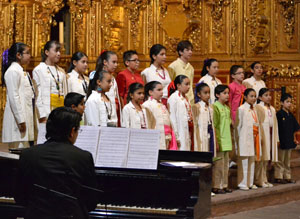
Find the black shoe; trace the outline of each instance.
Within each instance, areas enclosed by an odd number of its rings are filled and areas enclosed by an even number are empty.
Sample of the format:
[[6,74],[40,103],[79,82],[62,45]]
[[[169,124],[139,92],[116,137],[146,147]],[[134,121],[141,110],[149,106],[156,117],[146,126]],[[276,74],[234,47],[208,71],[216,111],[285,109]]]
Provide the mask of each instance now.
[[281,179],[275,179],[275,183],[282,184],[286,184],[287,182],[285,180]]
[[296,180],[290,179],[285,179],[286,184],[287,183],[290,183],[295,184],[296,182]]
[[225,190],[221,189],[212,189],[212,192],[216,194],[225,194],[226,193]]

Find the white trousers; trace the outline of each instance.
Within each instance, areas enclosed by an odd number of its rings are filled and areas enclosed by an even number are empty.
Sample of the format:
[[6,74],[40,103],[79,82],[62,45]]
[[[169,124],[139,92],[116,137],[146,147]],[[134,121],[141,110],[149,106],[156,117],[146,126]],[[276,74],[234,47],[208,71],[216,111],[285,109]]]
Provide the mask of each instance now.
[[238,186],[239,188],[252,187],[253,185],[254,180],[255,158],[254,156],[239,156],[238,159]]

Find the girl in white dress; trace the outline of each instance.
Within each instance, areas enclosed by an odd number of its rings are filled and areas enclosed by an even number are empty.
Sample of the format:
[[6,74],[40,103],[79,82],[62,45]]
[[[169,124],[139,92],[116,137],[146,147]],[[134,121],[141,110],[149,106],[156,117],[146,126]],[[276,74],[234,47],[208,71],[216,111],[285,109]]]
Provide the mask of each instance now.
[[145,90],[146,100],[143,104],[144,107],[150,111],[153,115],[153,119],[148,119],[149,124],[153,125],[155,129],[159,130],[161,134],[160,137],[160,149],[178,150],[177,146],[176,137],[171,124],[170,115],[167,108],[163,103],[162,105],[161,99],[163,95],[163,87],[161,83],[157,81],[153,81],[148,83],[145,85]]
[[142,71],[141,74],[145,84],[150,82],[153,81],[157,81],[161,83],[163,87],[163,95],[161,101],[166,107],[167,105],[168,91],[168,87],[171,82],[171,80],[168,72],[166,68],[163,67],[163,65],[166,61],[166,48],[160,44],[156,44],[151,47],[150,52],[151,65],[147,68]]
[[88,68],[88,59],[87,55],[82,52],[75,52],[72,57],[70,66],[68,70],[68,76],[67,80],[68,84],[68,92],[74,92],[86,96],[89,83],[89,79],[85,74]]
[[213,123],[213,108],[211,104],[209,104],[210,95],[210,91],[209,86],[205,83],[200,83],[196,85],[195,92],[195,103],[192,107],[194,122],[194,137],[195,151],[212,152],[215,157],[216,154],[216,141],[214,128]]
[[61,45],[56,41],[48,41],[45,45],[43,50],[42,57],[42,61],[39,65],[34,68],[33,72],[33,78],[36,83],[38,94],[36,103],[39,115],[39,122],[45,123],[51,110],[57,107],[64,106],[64,97],[67,93],[67,84],[65,71],[60,67],[56,64],[59,62],[61,54],[60,51]]
[[193,119],[191,106],[185,94],[189,91],[190,85],[190,81],[188,77],[183,75],[178,75],[174,81],[174,86],[171,87],[170,92],[171,95],[168,100],[168,106],[169,108],[171,121],[173,125],[175,134],[180,143],[179,150],[194,151],[193,144]]
[[215,101],[216,100],[214,90],[215,92],[215,87],[220,84],[222,84],[222,82],[216,77],[218,73],[219,69],[219,65],[217,60],[212,58],[213,59],[208,59],[204,60],[204,65],[202,70],[201,75],[202,76],[198,83],[204,82],[204,83],[208,84],[208,85],[210,89],[210,104],[213,104]]
[[261,159],[255,163],[255,185],[265,188],[270,187],[274,186],[268,182],[267,175],[267,169],[269,161],[276,162],[278,161],[278,142],[279,144],[278,128],[276,112],[273,106],[271,106],[271,96],[270,92],[268,88],[261,88],[259,91],[259,97],[258,103],[256,106],[260,126],[261,134],[261,142],[262,154]]
[[115,106],[110,99],[106,94],[110,89],[112,85],[112,75],[108,72],[103,70],[101,71],[96,71],[96,72],[90,82],[87,95],[87,100],[85,106],[85,112],[84,112],[86,124],[92,126],[105,126],[116,127],[118,119],[116,114],[116,110]]
[[25,43],[14,43],[7,52],[3,53],[2,72],[2,77],[3,83],[6,87],[6,103],[4,113],[2,135],[2,143],[8,143],[9,148],[16,148],[29,147],[29,141],[34,141],[36,132],[35,128],[36,122],[35,111],[35,92],[32,81],[29,74],[23,70],[23,66],[29,64],[30,60],[30,49]]
[[144,87],[142,84],[138,83],[134,83],[129,86],[129,87],[127,99],[127,103],[123,109],[122,112],[123,116],[122,117],[122,127],[129,128],[145,129],[150,128],[149,126],[148,119],[150,111],[146,109],[141,104],[143,103],[144,99]]

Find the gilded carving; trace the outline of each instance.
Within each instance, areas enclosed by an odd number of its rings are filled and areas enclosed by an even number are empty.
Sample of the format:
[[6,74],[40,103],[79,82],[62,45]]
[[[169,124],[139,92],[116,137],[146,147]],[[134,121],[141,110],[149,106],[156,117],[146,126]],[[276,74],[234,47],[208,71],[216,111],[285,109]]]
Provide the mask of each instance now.
[[137,47],[137,40],[139,32],[139,28],[140,22],[139,23],[140,16],[140,12],[146,8],[149,3],[149,0],[124,0],[124,7],[126,10],[128,14],[128,17],[130,21],[130,32],[132,39],[134,48],[135,47]]
[[221,45],[222,35],[224,23],[223,19],[223,15],[224,7],[228,6],[230,3],[230,1],[228,0],[216,0],[218,1],[212,0],[210,0],[206,3],[211,6],[212,27],[212,31],[215,37],[216,46],[219,48]]
[[236,0],[233,0],[231,6],[230,13],[231,11],[231,55],[234,52],[237,46],[237,33],[238,29],[237,12],[237,8],[238,4]]
[[33,24],[32,20],[33,18],[32,13],[33,7],[31,6],[26,8],[27,10],[27,21],[25,25],[26,25],[26,41],[25,41],[28,46],[31,47],[32,45],[32,22]]
[[148,29],[147,27],[148,31],[148,43],[147,48],[148,46],[147,50],[149,50],[153,44],[153,33],[154,35],[153,30],[153,1],[151,1],[148,6],[148,11],[147,9],[148,15]]
[[270,31],[268,30],[268,26],[269,20],[265,14],[265,0],[253,0],[251,1],[250,2],[250,17],[247,21],[250,28],[250,39],[248,43],[252,48],[253,52],[257,54],[262,53],[264,53],[265,49],[268,47],[270,40]]
[[[185,4],[180,1],[176,0],[170,0],[166,2],[164,1],[161,2],[160,9],[161,14],[160,15],[160,20],[159,24],[160,26],[166,34],[164,44],[167,48],[169,50],[173,52],[176,52],[176,48],[179,41],[182,39],[184,31],[187,29],[188,25],[188,19],[186,15],[186,9]],[[182,23],[179,26],[178,23]]]
[[72,17],[72,21],[74,21],[75,25],[75,48],[76,50],[83,51],[84,47],[84,40],[86,31],[86,27],[84,24],[83,20],[84,14],[88,12],[91,6],[91,1],[89,0],[69,0],[68,3],[68,4],[70,7],[70,12]]
[[278,0],[278,3],[282,6],[281,9],[281,15],[283,16],[284,20],[284,28],[283,30],[286,35],[286,41],[287,47],[291,48],[291,43],[293,38],[295,27],[295,1],[293,0]]
[[24,5],[22,5],[16,4],[16,8],[15,27],[15,38],[16,42],[24,42],[24,29],[25,13],[25,9]]
[[289,64],[280,64],[280,66],[278,67],[274,66],[270,66],[267,72],[267,76],[270,77],[285,77],[292,78],[299,77],[300,75],[300,67],[298,65],[294,66],[293,66]]
[[51,25],[57,25],[56,21],[52,19],[54,18],[53,17],[63,6],[64,8],[64,1],[62,0],[35,0],[36,7],[35,8],[35,20],[36,22],[39,26],[39,32],[41,36],[40,40],[39,41],[39,46],[38,50],[40,51],[40,50],[43,46],[44,43],[49,40],[48,39],[50,34]]

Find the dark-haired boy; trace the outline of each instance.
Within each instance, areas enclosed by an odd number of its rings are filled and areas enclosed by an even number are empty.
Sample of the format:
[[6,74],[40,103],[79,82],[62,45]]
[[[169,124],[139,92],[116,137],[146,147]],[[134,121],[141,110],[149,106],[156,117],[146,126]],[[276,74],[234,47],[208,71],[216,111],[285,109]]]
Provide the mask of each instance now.
[[[184,75],[188,77],[190,80],[191,84],[193,84],[194,74],[194,70],[193,66],[189,63],[189,61],[192,55],[193,46],[192,45],[188,40],[183,40],[185,41],[180,41],[177,46],[178,57],[177,60],[173,61],[168,67],[168,69],[171,80],[174,80],[176,76],[180,75]],[[195,103],[194,102],[193,86],[190,86],[190,90],[187,94],[187,96],[191,104]]]
[[128,94],[128,90],[129,86],[133,83],[139,83],[143,85],[144,85],[144,83],[141,76],[137,71],[138,70],[140,61],[139,61],[137,52],[134,50],[129,50],[123,53],[123,60],[124,64],[126,67],[126,69],[119,73],[116,79],[118,87],[119,94],[122,108],[126,103],[127,96]]
[[84,98],[86,97],[78,93],[72,92],[71,92],[67,94],[64,100],[64,105],[65,107],[69,107],[78,112],[82,115],[83,115],[85,107]]

